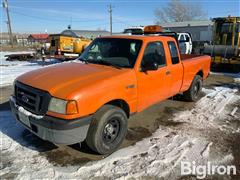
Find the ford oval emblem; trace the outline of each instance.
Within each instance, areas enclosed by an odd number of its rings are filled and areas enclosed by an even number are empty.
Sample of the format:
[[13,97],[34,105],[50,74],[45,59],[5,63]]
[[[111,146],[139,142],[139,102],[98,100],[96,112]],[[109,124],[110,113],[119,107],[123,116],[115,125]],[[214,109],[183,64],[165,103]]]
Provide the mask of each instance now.
[[27,103],[29,100],[27,96],[23,94],[21,98],[22,100],[23,101]]

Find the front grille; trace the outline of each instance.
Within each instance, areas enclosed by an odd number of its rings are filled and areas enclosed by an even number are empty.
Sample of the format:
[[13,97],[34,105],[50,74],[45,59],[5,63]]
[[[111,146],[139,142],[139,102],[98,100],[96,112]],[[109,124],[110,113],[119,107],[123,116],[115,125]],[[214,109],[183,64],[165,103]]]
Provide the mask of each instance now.
[[46,113],[51,96],[45,91],[38,89],[32,87],[21,83],[20,82],[16,82],[15,85],[15,89],[16,103],[24,108],[29,111],[35,114],[39,115],[43,115]]

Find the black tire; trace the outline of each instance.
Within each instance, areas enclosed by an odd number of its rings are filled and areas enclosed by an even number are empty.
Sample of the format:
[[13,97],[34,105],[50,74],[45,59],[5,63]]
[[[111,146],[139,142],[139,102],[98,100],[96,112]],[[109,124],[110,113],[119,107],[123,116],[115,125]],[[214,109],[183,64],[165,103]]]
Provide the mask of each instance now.
[[104,105],[103,107],[94,114],[93,120],[89,128],[86,140],[87,145],[94,151],[100,154],[110,154],[116,150],[121,144],[126,136],[128,124],[128,119],[126,114],[121,108],[111,105]]
[[189,89],[183,93],[184,98],[185,100],[194,102],[198,100],[199,98],[200,93],[202,90],[202,80],[201,76],[197,75],[193,78],[195,79],[193,80],[191,85]]

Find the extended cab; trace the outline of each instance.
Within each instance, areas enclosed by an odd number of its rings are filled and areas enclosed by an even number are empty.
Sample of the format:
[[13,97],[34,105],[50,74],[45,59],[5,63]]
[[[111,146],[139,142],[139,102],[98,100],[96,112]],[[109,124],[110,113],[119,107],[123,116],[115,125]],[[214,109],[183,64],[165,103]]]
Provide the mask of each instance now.
[[22,123],[29,130],[41,138],[57,144],[73,144],[81,142],[85,140],[89,147],[100,154],[106,154],[111,153],[119,147],[123,140],[127,132],[128,119],[131,114],[139,112],[154,104],[180,93],[189,101],[197,101],[202,87],[202,81],[208,77],[210,69],[210,57],[205,55],[204,56],[194,55],[181,55],[178,49],[178,45],[175,39],[171,37],[151,35],[143,36],[117,36],[101,37],[94,40],[86,49],[79,59],[74,62],[64,63],[32,71],[18,77],[14,82],[15,91],[10,100],[12,111],[18,121]]

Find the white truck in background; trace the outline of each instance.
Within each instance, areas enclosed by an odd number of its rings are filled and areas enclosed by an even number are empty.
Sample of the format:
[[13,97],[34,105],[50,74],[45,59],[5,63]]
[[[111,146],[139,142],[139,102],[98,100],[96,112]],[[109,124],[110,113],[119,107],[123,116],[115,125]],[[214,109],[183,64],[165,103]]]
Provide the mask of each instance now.
[[[191,34],[187,32],[180,32],[182,33],[177,33],[178,37],[178,39],[180,51],[181,54],[191,54],[192,52],[193,46]],[[144,26],[134,26],[124,29],[123,34],[132,35],[143,35],[144,33]],[[162,30],[167,32],[169,31],[165,29],[164,29]]]
[[178,40],[181,54],[190,54],[192,53],[193,45],[191,35],[190,33],[185,32],[183,33],[177,33],[178,37]]
[[144,26],[134,26],[124,29],[123,34],[134,35],[142,35],[144,32]]

